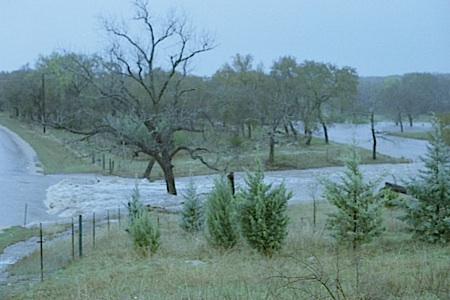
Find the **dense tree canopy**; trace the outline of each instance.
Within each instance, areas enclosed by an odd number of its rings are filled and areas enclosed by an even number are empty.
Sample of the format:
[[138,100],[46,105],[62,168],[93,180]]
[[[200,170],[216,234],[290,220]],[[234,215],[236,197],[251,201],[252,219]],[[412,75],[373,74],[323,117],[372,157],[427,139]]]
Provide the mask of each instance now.
[[403,126],[406,118],[411,127],[414,121],[417,116],[438,111],[448,111],[450,102],[450,81],[447,77],[425,73],[409,73],[402,76],[393,76],[385,78],[382,84],[377,92],[377,96],[382,107],[379,112],[392,116],[393,120],[399,124],[401,131],[403,131]]

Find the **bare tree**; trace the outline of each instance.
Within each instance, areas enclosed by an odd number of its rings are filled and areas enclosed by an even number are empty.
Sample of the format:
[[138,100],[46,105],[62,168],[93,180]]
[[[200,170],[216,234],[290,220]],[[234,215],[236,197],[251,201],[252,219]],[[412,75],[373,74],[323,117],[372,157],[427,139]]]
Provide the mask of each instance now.
[[87,68],[82,64],[78,64],[86,78],[96,86],[98,91],[97,102],[103,102],[104,109],[95,112],[96,120],[77,132],[87,135],[106,134],[115,138],[116,142],[134,148],[136,153],[145,153],[151,157],[146,173],[147,176],[155,161],[160,165],[164,173],[168,193],[177,194],[172,162],[175,155],[180,151],[187,151],[193,158],[202,159],[199,153],[208,149],[193,144],[191,139],[175,139],[176,135],[189,134],[201,134],[204,130],[201,120],[201,108],[193,103],[194,98],[187,95],[196,89],[188,80],[189,63],[197,56],[214,48],[213,39],[209,36],[196,37],[189,28],[185,18],[178,16],[173,12],[169,14],[165,23],[159,24],[150,14],[150,10],[146,1],[136,0],[134,4],[136,8],[136,15],[129,24],[136,27],[128,27],[109,20],[102,20],[103,27],[112,39],[108,54],[108,59],[103,58],[100,69]]
[[369,119],[371,127],[372,145],[372,157],[375,161],[377,158],[377,142],[376,125],[375,114],[379,112],[380,106],[380,102],[379,91],[381,87],[383,78],[365,78],[359,80],[357,100],[354,106],[354,113],[365,118]]

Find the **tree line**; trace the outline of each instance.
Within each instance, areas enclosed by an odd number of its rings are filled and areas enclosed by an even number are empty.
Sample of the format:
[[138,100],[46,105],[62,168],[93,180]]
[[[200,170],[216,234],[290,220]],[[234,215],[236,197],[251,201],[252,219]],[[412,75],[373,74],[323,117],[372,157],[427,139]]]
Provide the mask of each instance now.
[[[87,140],[107,141],[111,151],[125,145],[129,156],[145,155],[149,160],[143,177],[148,177],[156,162],[163,170],[168,193],[177,194],[172,162],[179,152],[185,151],[194,159],[198,159],[211,168],[224,171],[228,163],[222,161],[231,155],[240,139],[253,139],[257,130],[266,142],[269,150],[269,164],[274,162],[276,138],[280,135],[290,135],[302,143],[310,145],[314,133],[320,130],[328,144],[328,129],[333,123],[358,119],[367,121],[376,114],[387,114],[402,125],[406,117],[411,125],[416,116],[433,110],[442,111],[448,110],[450,101],[450,76],[418,73],[382,78],[359,78],[355,69],[347,66],[341,67],[328,63],[309,61],[298,62],[293,56],[284,56],[275,60],[267,72],[261,65],[254,66],[254,56],[237,54],[211,77],[193,76],[190,71],[191,63],[216,47],[214,39],[207,34],[199,36],[192,32],[185,18],[172,14],[163,22],[156,22],[145,2],[135,1],[135,16],[126,27],[111,20],[102,20],[103,29],[110,36],[106,54],[82,54],[63,51],[40,57],[34,67],[26,66],[19,70],[0,73],[0,109],[10,112],[11,116],[42,125],[44,133],[47,126],[63,129],[80,135]],[[224,137],[233,142],[225,143]]]
[[361,111],[365,111],[366,115],[375,112],[376,114],[383,115],[394,121],[399,127],[400,131],[403,132],[405,123],[409,126],[413,126],[414,121],[421,115],[425,115],[431,112],[440,112],[444,113],[450,111],[450,74],[441,74],[421,73],[417,72],[394,76],[380,77],[362,77],[359,81],[358,91],[356,112]]

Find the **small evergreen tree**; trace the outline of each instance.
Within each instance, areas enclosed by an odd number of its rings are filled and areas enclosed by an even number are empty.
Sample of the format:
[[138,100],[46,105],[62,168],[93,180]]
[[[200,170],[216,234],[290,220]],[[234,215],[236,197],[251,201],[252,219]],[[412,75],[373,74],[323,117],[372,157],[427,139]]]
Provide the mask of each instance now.
[[264,183],[264,173],[261,163],[257,162],[256,166],[256,171],[252,174],[248,172],[245,180],[247,188],[239,193],[239,216],[242,233],[250,246],[265,255],[270,257],[276,251],[280,250],[287,235],[287,230],[288,218],[285,213],[287,208],[287,202],[293,196],[292,192],[287,192],[284,183],[272,189],[272,184],[268,184]]
[[128,226],[129,226],[133,223],[134,219],[138,217],[140,213],[144,208],[144,207],[140,199],[141,199],[139,187],[137,181],[131,195],[131,201],[127,203],[128,215]]
[[195,233],[200,232],[204,229],[205,215],[203,202],[198,195],[196,187],[191,177],[187,190],[183,195],[185,200],[182,206],[179,225],[185,231],[191,233]]
[[418,178],[413,178],[411,182],[407,185],[407,190],[408,198],[403,203],[406,214],[403,218],[411,227],[416,237],[434,243],[439,243],[443,244],[450,241],[450,151],[444,140],[442,133],[442,125],[437,119],[433,119],[433,130],[430,136],[430,141],[427,147],[427,152],[426,156],[421,158],[426,169],[421,170]]
[[365,181],[362,173],[359,168],[360,158],[355,143],[350,148],[349,154],[343,160],[345,167],[344,173],[340,177],[340,182],[335,182],[321,177],[320,182],[324,188],[324,196],[338,211],[329,214],[328,224],[328,228],[333,231],[333,235],[340,243],[349,244],[356,250],[360,244],[369,242],[384,230],[382,226],[383,221],[382,214],[383,205],[380,195],[376,194],[375,190],[381,182],[381,178],[371,181]]
[[206,223],[209,234],[208,236],[208,240],[213,246],[228,249],[230,249],[236,245],[239,237],[235,218],[235,205],[230,185],[228,179],[222,175],[214,180],[214,186],[212,192],[208,194],[206,205]]
[[158,249],[160,245],[160,232],[158,226],[154,224],[149,212],[142,203],[138,185],[136,185],[132,193],[132,200],[128,204],[128,226],[127,230],[131,238],[136,249],[144,251],[146,253],[155,253]]

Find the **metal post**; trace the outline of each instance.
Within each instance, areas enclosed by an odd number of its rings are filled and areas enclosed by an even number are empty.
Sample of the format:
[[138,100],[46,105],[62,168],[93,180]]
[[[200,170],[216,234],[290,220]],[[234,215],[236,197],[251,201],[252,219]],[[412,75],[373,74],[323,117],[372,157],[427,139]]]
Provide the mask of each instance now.
[[41,283],[44,279],[44,275],[43,254],[43,236],[42,223],[40,223],[40,241],[39,239],[40,247],[40,261],[41,279]]
[[71,230],[72,232],[72,259],[75,260],[75,247],[74,242],[75,244],[75,238],[74,223],[74,219],[72,218]]
[[25,204],[24,220],[24,227],[26,227],[27,219],[27,204]]
[[95,221],[96,221],[95,216],[95,211],[93,214],[93,248],[95,248],[95,237],[96,231],[95,226],[96,228]]
[[46,123],[45,116],[45,109],[46,111],[45,104],[45,75],[46,74],[42,73],[42,111],[41,120],[43,127],[43,133],[46,133],[46,128],[45,121]]
[[79,215],[79,256],[82,257],[82,215]]
[[121,225],[121,210],[119,205],[118,210],[118,218],[119,228]]
[[109,235],[110,227],[110,212],[111,211],[107,210],[107,223],[108,233]]

